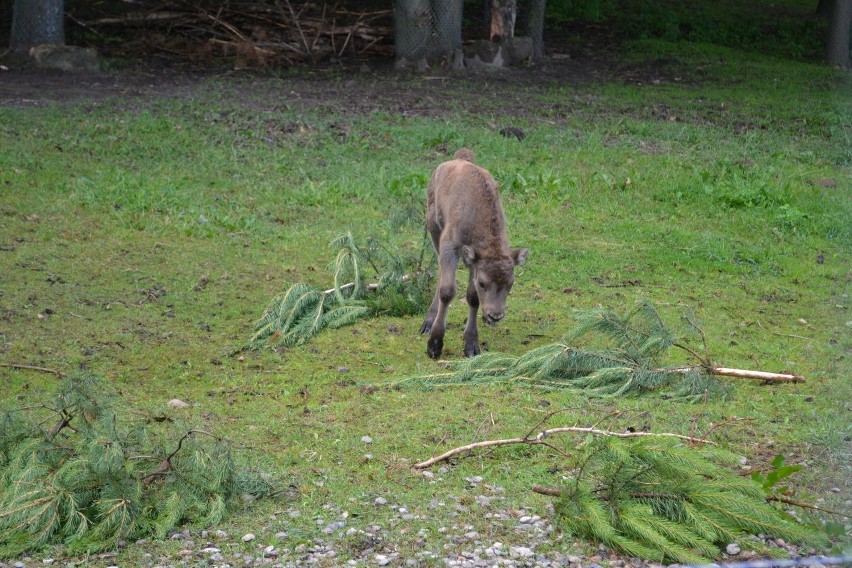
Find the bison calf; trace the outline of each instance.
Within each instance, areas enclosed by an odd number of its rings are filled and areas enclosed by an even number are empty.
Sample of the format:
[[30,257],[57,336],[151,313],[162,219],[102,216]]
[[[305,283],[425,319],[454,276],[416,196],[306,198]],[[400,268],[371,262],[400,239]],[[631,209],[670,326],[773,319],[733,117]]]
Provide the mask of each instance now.
[[439,165],[432,176],[428,187],[426,225],[439,258],[439,281],[435,296],[422,325],[421,334],[430,333],[426,351],[430,358],[438,359],[442,353],[448,307],[456,292],[456,269],[460,258],[469,269],[469,279],[466,295],[469,311],[464,334],[464,352],[467,357],[478,355],[480,351],[478,338],[477,313],[481,305],[485,324],[493,325],[504,317],[507,296],[514,282],[514,266],[523,264],[528,254],[528,249],[509,249],[505,220],[496,182],[487,171],[473,163],[473,152],[462,147],[455,155],[455,159]]

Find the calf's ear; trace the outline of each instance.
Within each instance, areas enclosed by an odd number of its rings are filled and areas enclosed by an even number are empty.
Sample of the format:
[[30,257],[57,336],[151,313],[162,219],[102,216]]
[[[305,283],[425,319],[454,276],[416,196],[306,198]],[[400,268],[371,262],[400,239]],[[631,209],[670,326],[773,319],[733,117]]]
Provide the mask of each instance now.
[[461,249],[461,256],[463,261],[466,266],[470,267],[475,263],[476,259],[476,254],[474,250],[469,246],[463,245]]
[[512,254],[514,261],[515,265],[520,266],[524,264],[529,253],[529,249],[525,248],[519,249],[513,249]]

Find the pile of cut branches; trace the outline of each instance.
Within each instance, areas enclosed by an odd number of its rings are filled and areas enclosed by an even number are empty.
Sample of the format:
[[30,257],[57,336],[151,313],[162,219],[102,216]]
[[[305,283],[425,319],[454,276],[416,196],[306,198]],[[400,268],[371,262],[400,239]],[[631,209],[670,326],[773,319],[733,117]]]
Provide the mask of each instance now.
[[[749,535],[768,534],[794,543],[822,547],[828,544],[827,534],[816,526],[799,522],[771,504],[772,497],[760,482],[740,476],[732,468],[739,458],[706,439],[676,434],[626,431],[623,423],[612,423],[625,414],[617,411],[590,426],[567,426],[537,430],[557,413],[550,413],[523,437],[483,441],[456,448],[413,466],[418,470],[478,449],[517,444],[545,445],[566,460],[557,486],[532,486],[533,491],[556,498],[557,523],[570,535],[606,545],[630,555],[660,562],[704,564],[720,556],[720,547],[735,541],[743,547],[766,553],[760,540]],[[567,448],[558,447],[556,438],[563,434],[581,435],[585,441]],[[814,509],[810,506],[785,499],[784,503]],[[608,431],[603,423],[611,422]]]
[[237,463],[229,444],[207,432],[196,429],[176,430],[173,426],[155,430],[138,420],[130,421],[121,413],[103,381],[84,373],[65,377],[51,403],[10,410],[0,416],[0,558],[12,557],[53,544],[66,544],[72,553],[96,551],[116,547],[119,541],[150,537],[164,538],[168,532],[186,522],[202,521],[209,526],[222,520],[240,496],[267,497],[277,493],[269,476]]
[[[362,318],[379,315],[403,316],[421,313],[431,300],[430,285],[431,271],[426,268],[427,263],[434,264],[434,256],[425,238],[417,257],[408,257],[393,252],[371,237],[363,246],[358,244],[350,232],[332,241],[331,246],[340,249],[332,265],[333,287],[322,290],[303,283],[295,283],[284,293],[274,298],[255,325],[253,333],[241,350],[249,350],[268,346],[276,348],[302,344],[326,328],[337,328],[354,323]],[[366,274],[370,270],[375,281],[366,283]]]
[[[599,308],[577,315],[579,326],[563,341],[542,346],[519,356],[496,353],[487,353],[464,361],[449,363],[447,371],[403,378],[399,383],[429,387],[483,383],[521,383],[545,389],[578,388],[593,396],[618,396],[631,393],[663,391],[667,396],[699,401],[709,396],[726,396],[729,390],[716,377],[724,375],[770,381],[802,382],[801,376],[732,369],[715,366],[707,356],[704,335],[691,314],[684,314],[681,333],[675,333],[664,323],[655,307],[643,300],[623,316],[609,309]],[[670,349],[676,349],[694,360],[691,365],[666,365],[666,359]],[[592,334],[603,341],[601,347],[577,348],[578,340]],[[700,339],[701,347],[689,344],[696,338]]]
[[84,19],[71,16],[73,22],[105,38],[118,32],[125,33],[129,29],[137,29],[144,48],[192,59],[214,56],[237,57],[243,66],[260,66],[272,63],[316,62],[333,57],[369,54],[386,56],[392,53],[392,39],[391,10],[352,11],[335,4],[279,0],[260,2],[253,0],[201,1],[173,0],[152,2],[144,1],[134,3],[127,13]]

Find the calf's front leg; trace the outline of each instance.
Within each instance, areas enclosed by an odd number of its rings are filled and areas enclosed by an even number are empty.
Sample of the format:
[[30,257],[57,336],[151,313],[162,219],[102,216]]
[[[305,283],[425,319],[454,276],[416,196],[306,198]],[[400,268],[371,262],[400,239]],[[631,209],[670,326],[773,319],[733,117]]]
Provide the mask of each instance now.
[[446,316],[449,305],[456,293],[455,276],[458,260],[454,251],[450,249],[444,249],[440,255],[439,264],[439,283],[436,295],[437,304],[437,312],[431,326],[430,335],[427,345],[427,354],[430,358],[439,359],[443,348],[443,341],[446,329]]
[[468,313],[467,322],[464,331],[464,351],[465,357],[472,357],[480,354],[480,348],[478,340],[478,334],[477,315],[480,304],[477,290],[475,285],[473,271],[471,270],[466,294],[466,298],[468,305]]

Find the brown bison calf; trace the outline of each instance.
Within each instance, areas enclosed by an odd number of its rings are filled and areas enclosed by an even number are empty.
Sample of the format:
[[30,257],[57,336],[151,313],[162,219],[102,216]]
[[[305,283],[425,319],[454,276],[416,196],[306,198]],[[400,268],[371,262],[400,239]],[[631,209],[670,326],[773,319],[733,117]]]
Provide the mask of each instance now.
[[482,307],[484,323],[492,325],[504,317],[507,296],[514,282],[514,266],[523,264],[528,254],[528,249],[509,249],[504,216],[496,182],[487,171],[473,163],[473,152],[462,147],[455,155],[455,159],[439,165],[432,176],[428,188],[426,226],[432,238],[439,259],[439,282],[434,299],[422,325],[421,334],[430,333],[426,353],[435,360],[441,356],[446,325],[447,309],[456,292],[456,269],[460,258],[469,269],[469,280],[466,295],[469,311],[464,334],[464,354],[469,357],[480,354],[477,323],[477,310]]

